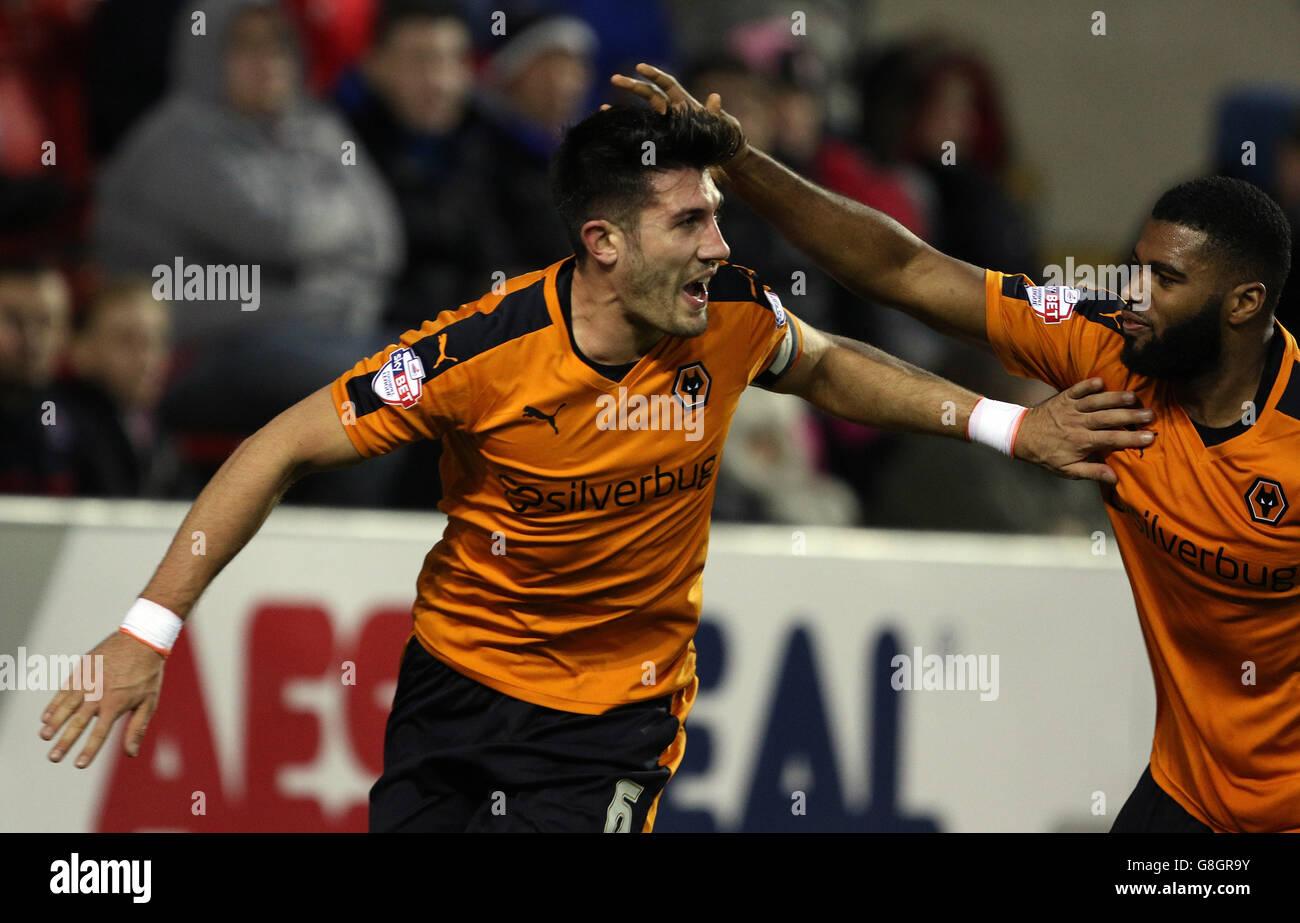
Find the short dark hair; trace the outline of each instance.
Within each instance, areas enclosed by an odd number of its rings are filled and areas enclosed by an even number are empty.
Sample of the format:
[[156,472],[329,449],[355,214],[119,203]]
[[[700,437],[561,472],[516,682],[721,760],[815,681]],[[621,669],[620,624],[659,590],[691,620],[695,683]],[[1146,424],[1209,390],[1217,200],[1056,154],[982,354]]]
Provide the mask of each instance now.
[[1274,311],[1289,272],[1291,257],[1291,233],[1285,213],[1263,190],[1244,180],[1220,176],[1210,176],[1187,181],[1165,192],[1152,209],[1150,217],[1205,232],[1207,239],[1205,249],[1229,274],[1240,279],[1263,282],[1267,290],[1265,311]]
[[[672,110],[662,115],[647,106],[621,105],[597,112],[568,129],[551,163],[551,178],[554,201],[580,263],[586,258],[580,232],[586,222],[601,217],[634,231],[639,211],[653,201],[652,174],[682,168],[704,169],[726,163],[739,152],[744,139],[738,129],[721,119],[697,110]],[[644,163],[648,151],[653,151],[653,164]]]
[[419,19],[429,20],[450,19],[459,23],[469,30],[470,22],[463,5],[453,0],[384,0],[379,9],[372,32],[371,44],[375,47],[385,43],[395,28],[407,21]]

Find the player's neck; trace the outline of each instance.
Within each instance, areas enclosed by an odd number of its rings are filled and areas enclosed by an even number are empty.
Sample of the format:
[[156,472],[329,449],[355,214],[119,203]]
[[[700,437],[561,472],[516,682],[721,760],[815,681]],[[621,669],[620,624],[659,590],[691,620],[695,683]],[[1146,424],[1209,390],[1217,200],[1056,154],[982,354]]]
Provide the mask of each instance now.
[[575,267],[570,302],[572,334],[580,352],[593,362],[610,365],[618,365],[638,361],[664,336],[662,331],[637,323],[628,313],[618,293],[601,273],[583,272],[583,267]]
[[1270,324],[1261,338],[1244,333],[1235,337],[1225,337],[1220,358],[1214,369],[1177,387],[1177,397],[1189,417],[1198,424],[1212,428],[1224,428],[1241,422],[1248,412],[1252,420],[1262,408],[1248,406],[1248,402],[1253,402],[1260,385],[1272,336],[1278,335]]

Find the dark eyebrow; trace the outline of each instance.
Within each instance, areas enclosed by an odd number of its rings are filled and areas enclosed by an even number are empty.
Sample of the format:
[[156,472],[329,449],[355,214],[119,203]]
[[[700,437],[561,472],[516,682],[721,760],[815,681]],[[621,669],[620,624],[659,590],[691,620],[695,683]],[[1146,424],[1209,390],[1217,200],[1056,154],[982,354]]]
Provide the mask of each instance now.
[[[675,223],[687,217],[698,216],[706,214],[706,209],[697,207],[682,210],[672,216],[671,221]],[[725,199],[720,193],[719,201],[713,212],[714,215],[719,214],[722,210]]]
[[1148,265],[1155,271],[1161,274],[1183,280],[1187,279],[1186,274],[1167,263],[1160,261],[1151,261],[1148,263],[1144,263],[1138,259],[1135,248],[1134,251],[1130,254],[1130,258],[1133,263],[1141,266]]

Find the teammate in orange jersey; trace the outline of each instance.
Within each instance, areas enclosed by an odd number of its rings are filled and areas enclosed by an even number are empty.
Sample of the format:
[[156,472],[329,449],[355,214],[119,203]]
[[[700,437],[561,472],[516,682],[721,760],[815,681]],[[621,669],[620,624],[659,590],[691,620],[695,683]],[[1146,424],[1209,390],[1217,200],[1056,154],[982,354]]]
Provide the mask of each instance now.
[[[1122,298],[1059,286],[1035,286],[1029,279],[981,269],[939,253],[879,212],[821,189],[747,146],[723,167],[734,189],[791,241],[850,289],[868,299],[896,306],[944,332],[992,349],[1010,372],[1058,385],[1096,374],[1110,387],[1132,390],[1154,414],[1155,445],[1110,456],[1120,481],[1102,489],[1133,593],[1155,680],[1158,714],[1149,766],[1113,824],[1112,831],[1300,831],[1300,508],[1300,355],[1296,341],[1273,317],[1290,265],[1290,233],[1284,213],[1262,191],[1242,181],[1210,177],[1178,185],[1159,198],[1133,251],[1132,262],[1156,278],[1148,292],[1125,287]],[[617,75],[613,81],[656,104],[704,109],[667,74],[641,64],[650,84]],[[714,94],[705,109],[739,130]]]
[[[95,714],[99,717],[77,765],[91,762],[116,718],[130,711],[123,746],[134,755],[158,700],[164,655],[204,588],[253,535],[285,488],[302,474],[379,455],[418,439],[441,438],[446,532],[425,560],[385,739],[384,772],[371,791],[371,830],[651,830],[660,793],[685,752],[684,723],[698,689],[693,642],[718,460],[738,398],[750,383],[802,396],[824,411],[868,425],[978,439],[1067,476],[1114,481],[1114,471],[1088,456],[1151,444],[1152,434],[1122,429],[1148,419],[1127,394],[1097,394],[1099,381],[1085,382],[1029,411],[992,402],[859,343],[825,335],[794,318],[752,272],[732,264],[716,219],[721,198],[708,169],[735,156],[744,139],[732,126],[699,112],[660,114],[640,105],[599,112],[568,131],[554,166],[556,200],[576,255],[512,280],[476,302],[442,313],[291,408],[241,445],[199,496],[121,631],[100,644],[108,692],[95,704],[68,690],[55,697],[43,717],[45,740],[68,724],[49,756],[60,760]],[[199,529],[207,535],[207,555],[191,555],[189,536]]]

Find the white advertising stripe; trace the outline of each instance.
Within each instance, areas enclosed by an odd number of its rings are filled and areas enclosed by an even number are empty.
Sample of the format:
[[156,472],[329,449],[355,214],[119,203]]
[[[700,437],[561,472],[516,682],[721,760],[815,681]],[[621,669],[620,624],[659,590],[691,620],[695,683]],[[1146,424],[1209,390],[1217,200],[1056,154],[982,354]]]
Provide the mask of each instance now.
[[[1146,762],[1154,713],[1150,676],[1128,588],[1117,554],[1093,556],[1087,539],[1008,537],[714,527],[705,579],[703,628],[697,639],[704,682],[688,723],[687,759],[666,792],[658,829],[856,829],[881,814],[948,831],[1107,830]],[[149,763],[118,768],[123,759],[117,732],[90,770],[49,763],[37,722],[49,692],[0,692],[0,831],[127,829],[364,829],[366,799],[418,567],[445,522],[437,515],[346,513],[281,508],[204,596],[169,660]],[[54,561],[26,570],[40,604],[20,645],[51,655],[81,653],[113,631],[147,580],[186,510],[183,505],[0,500],[0,535],[34,523],[68,523],[67,538]],[[147,795],[178,800],[163,812],[148,807]],[[201,788],[207,815],[193,814],[190,799]],[[187,701],[186,676],[193,676],[198,702]],[[130,787],[147,777],[152,789],[138,796]],[[356,686],[339,679],[354,665]]]

